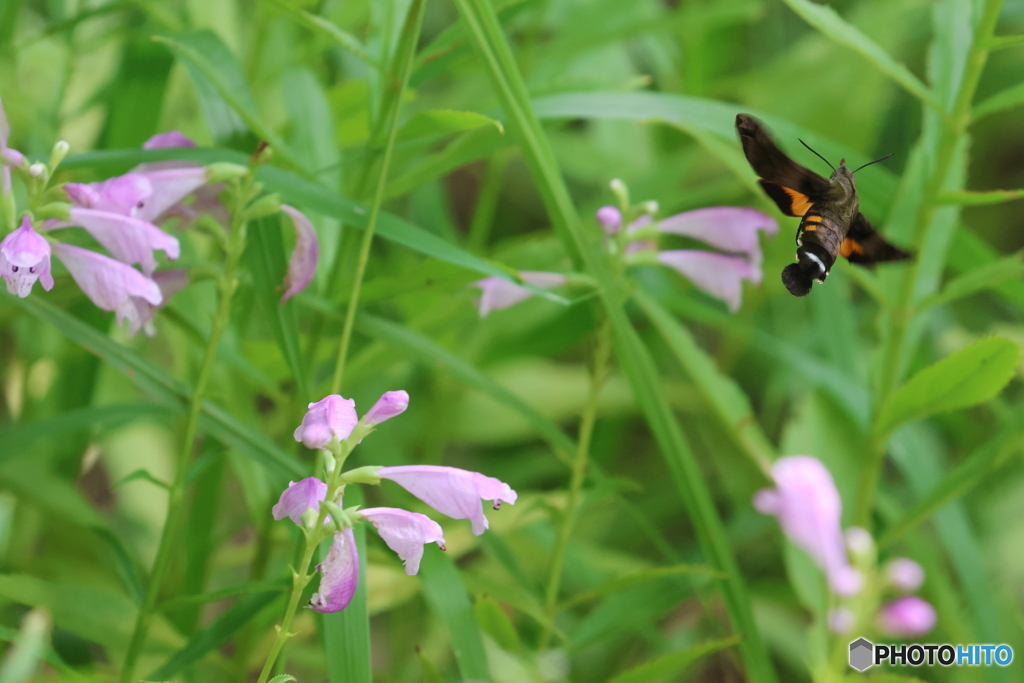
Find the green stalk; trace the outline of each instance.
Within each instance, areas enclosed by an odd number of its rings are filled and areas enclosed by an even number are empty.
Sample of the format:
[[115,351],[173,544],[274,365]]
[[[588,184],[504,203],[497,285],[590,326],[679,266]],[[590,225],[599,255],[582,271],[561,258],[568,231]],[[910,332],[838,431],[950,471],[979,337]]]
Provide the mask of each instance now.
[[245,244],[246,221],[244,215],[253,183],[251,173],[237,187],[236,204],[232,213],[226,248],[226,265],[218,280],[218,307],[211,326],[211,331],[198,377],[192,392],[181,448],[175,465],[175,477],[169,493],[166,519],[143,602],[137,616],[132,636],[125,658],[120,679],[122,683],[129,683],[133,680],[136,663],[144,645],[155,610],[161,587],[174,552],[174,544],[186,510],[186,475],[188,471],[202,406],[220,341],[229,324],[232,299],[237,286],[237,272]]
[[591,440],[596,417],[599,394],[606,381],[610,357],[610,339],[607,326],[603,324],[598,331],[588,400],[581,417],[575,458],[572,464],[570,484],[565,508],[558,530],[549,572],[544,608],[547,619],[544,623],[538,645],[542,650],[547,647],[551,634],[551,627],[558,612],[558,596],[566,551],[576,520],[580,494],[585,477]]
[[[932,173],[926,185],[914,226],[914,244],[919,252],[926,242],[933,224],[936,211],[941,203],[943,187],[949,175],[958,145],[970,122],[971,107],[979,80],[991,49],[991,40],[999,15],[1003,0],[986,0],[983,16],[977,27],[967,59],[963,78],[949,116],[939,118],[942,129]],[[904,271],[895,305],[890,310],[890,331],[884,342],[881,367],[877,379],[875,410],[884,404],[887,397],[898,387],[905,366],[907,331],[916,314],[913,298],[920,271],[920,259],[913,259]],[[874,495],[886,453],[886,440],[877,434],[872,439],[867,461],[859,485],[854,523],[868,528]]]
[[413,0],[401,36],[395,59],[397,70],[394,75],[395,94],[388,101],[389,108],[385,115],[387,137],[366,227],[361,240],[359,256],[351,294],[348,304],[337,356],[330,394],[340,393],[351,336],[358,307],[361,287],[386,186],[388,172],[398,126],[398,114],[404,90],[407,84],[416,52],[416,46],[425,12],[426,0]]
[[454,0],[483,66],[488,73],[512,128],[518,136],[523,154],[555,228],[573,257],[597,282],[597,291],[608,318],[617,359],[629,380],[638,403],[647,420],[694,525],[703,550],[712,565],[727,575],[722,584],[724,602],[734,629],[745,636],[739,647],[750,680],[756,683],[773,683],[777,680],[764,642],[754,622],[750,598],[723,526],[699,466],[678,424],[665,395],[658,370],[624,310],[627,296],[601,247],[599,230],[584,230],[556,161],[551,147],[532,108],[529,94],[489,0]]

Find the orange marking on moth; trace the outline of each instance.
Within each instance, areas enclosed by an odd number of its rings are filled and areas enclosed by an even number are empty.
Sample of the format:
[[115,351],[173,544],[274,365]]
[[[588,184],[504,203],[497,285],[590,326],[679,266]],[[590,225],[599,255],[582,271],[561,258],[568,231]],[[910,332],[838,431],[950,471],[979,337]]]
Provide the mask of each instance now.
[[791,199],[791,211],[794,216],[804,216],[809,209],[813,206],[813,202],[805,195],[793,189],[781,187]]
[[848,258],[852,254],[856,254],[860,255],[864,254],[864,247],[854,240],[850,238],[845,238],[840,247],[840,254],[844,257]]

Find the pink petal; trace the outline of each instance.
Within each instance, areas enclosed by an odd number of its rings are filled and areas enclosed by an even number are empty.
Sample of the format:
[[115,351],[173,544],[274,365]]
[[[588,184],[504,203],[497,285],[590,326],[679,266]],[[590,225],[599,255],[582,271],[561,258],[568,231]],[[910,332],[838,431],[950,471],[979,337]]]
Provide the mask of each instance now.
[[65,184],[64,189],[68,197],[73,203],[82,208],[114,213],[126,216],[134,216],[136,209],[154,192],[151,184],[143,174],[130,173],[114,177],[101,182],[92,184],[70,183]]
[[300,426],[295,429],[293,436],[296,441],[300,441],[309,448],[324,448],[336,438],[340,441],[348,438],[358,421],[354,400],[344,398],[339,395],[329,395],[320,401],[310,404]]
[[895,558],[888,563],[885,568],[885,575],[891,585],[898,590],[905,592],[915,591],[923,584],[925,577],[924,571],[920,564],[908,558]]
[[326,560],[317,567],[323,574],[318,591],[311,596],[310,605],[314,610],[323,613],[339,612],[349,605],[358,585],[359,565],[358,553],[353,532],[350,528],[335,535]]
[[[478,305],[480,317],[484,317],[491,311],[507,308],[530,297],[533,293],[524,287],[503,278],[493,276],[474,282],[475,286],[482,290],[482,295]],[[537,271],[520,271],[520,275],[524,281],[538,287],[549,288],[565,284],[567,278],[562,274]]]
[[51,249],[47,240],[34,230],[30,219],[27,215],[23,217],[21,226],[10,233],[0,242],[0,275],[4,278],[9,292],[23,298],[29,295],[35,282],[41,280],[43,288],[48,291],[52,289],[53,283],[50,261]]
[[762,254],[758,238],[758,231],[764,231],[770,238],[779,230],[775,220],[761,212],[750,208],[722,206],[701,209],[685,212],[669,217],[658,222],[658,228],[663,232],[681,235],[694,238],[724,251],[746,254],[750,263],[761,264]]
[[513,505],[517,498],[516,493],[505,483],[478,473],[450,467],[424,465],[381,467],[377,472],[378,476],[395,482],[439,512],[454,519],[471,519],[473,533],[480,536],[490,525],[482,508],[481,499],[506,502]]
[[290,482],[286,490],[282,492],[278,502],[272,509],[272,515],[275,520],[281,520],[288,516],[297,526],[302,524],[301,515],[308,509],[312,508],[315,512],[319,513],[319,503],[325,499],[328,488],[326,483],[315,477],[308,477],[298,482]]
[[776,488],[758,492],[754,499],[755,507],[762,512],[775,515],[783,531],[790,540],[808,554],[826,574],[833,592],[840,595],[851,595],[858,592],[862,582],[859,572],[850,566],[847,560],[842,531],[840,526],[841,500],[830,473],[820,461],[810,456],[789,456],[777,459],[771,468]]
[[696,286],[710,295],[726,302],[731,312],[736,312],[740,306],[742,289],[741,283],[744,279],[752,281],[756,284],[760,283],[762,275],[760,268],[739,257],[698,250],[669,250],[658,253],[658,261],[673,268],[693,282]]
[[415,575],[418,571],[424,550],[423,545],[436,541],[443,549],[444,539],[441,527],[427,516],[399,509],[382,507],[360,510],[361,515],[372,523],[390,549],[397,553],[404,563],[407,575]]
[[195,167],[175,168],[156,170],[148,170],[143,174],[152,187],[152,193],[141,205],[137,206],[133,215],[141,220],[148,221],[154,221],[169,209],[206,184],[207,175],[205,167],[200,166]]
[[152,274],[151,278],[159,287],[162,297],[162,301],[160,305],[155,306],[138,297],[132,297],[132,301],[135,306],[138,316],[137,320],[129,320],[128,331],[129,336],[134,336],[140,329],[144,329],[147,336],[154,337],[155,329],[153,321],[157,309],[163,307],[173,295],[189,284],[188,271],[183,269],[159,271]]
[[885,635],[906,638],[921,636],[930,632],[936,626],[937,618],[935,610],[927,601],[915,596],[906,596],[885,604],[880,611],[878,617],[878,624],[880,629]]
[[618,233],[622,224],[622,215],[618,208],[610,206],[604,206],[598,209],[595,216],[597,221],[607,235],[612,235]]
[[383,422],[404,412],[408,406],[409,396],[407,392],[403,390],[385,392],[381,397],[367,413],[364,417],[364,422],[369,425],[375,425]]
[[119,325],[126,318],[130,325],[137,322],[139,313],[131,298],[138,297],[153,305],[161,304],[162,296],[157,284],[130,266],[92,251],[65,244],[58,244],[53,247],[53,252],[67,268],[74,280],[95,305],[103,310],[116,311]]
[[163,133],[157,134],[149,138],[143,145],[144,150],[167,148],[194,147],[196,146],[194,141],[178,131],[171,131]]
[[46,227],[50,228],[76,226],[80,226],[85,229],[118,260],[132,264],[140,264],[147,275],[152,273],[158,265],[152,253],[156,249],[163,251],[171,261],[177,259],[180,254],[180,246],[177,239],[161,230],[151,223],[119,214],[91,209],[72,207],[70,221],[48,221]]
[[297,209],[288,205],[282,205],[281,209],[291,217],[296,231],[296,242],[289,263],[288,271],[284,280],[285,291],[281,299],[283,305],[290,297],[302,291],[312,280],[315,274],[318,260],[319,248],[317,234],[311,222]]

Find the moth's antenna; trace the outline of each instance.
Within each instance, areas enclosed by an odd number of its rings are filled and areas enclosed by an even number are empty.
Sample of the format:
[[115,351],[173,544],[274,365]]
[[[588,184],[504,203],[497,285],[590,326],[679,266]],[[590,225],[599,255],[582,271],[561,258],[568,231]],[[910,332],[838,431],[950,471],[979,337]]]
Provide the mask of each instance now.
[[884,156],[883,157],[867,163],[857,169],[852,173],[854,174],[858,171],[868,166],[885,160],[892,156],[893,156],[894,152]]
[[802,140],[798,139],[804,146],[828,164],[833,171],[837,169],[824,157],[808,145]]

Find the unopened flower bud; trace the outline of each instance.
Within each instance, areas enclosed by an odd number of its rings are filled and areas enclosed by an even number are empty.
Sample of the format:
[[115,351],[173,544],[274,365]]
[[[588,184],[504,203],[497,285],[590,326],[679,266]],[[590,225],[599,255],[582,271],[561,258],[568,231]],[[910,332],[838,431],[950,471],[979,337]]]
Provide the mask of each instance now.
[[28,170],[29,174],[33,177],[40,177],[44,175],[47,169],[45,165],[41,163],[37,162],[30,165]]
[[920,564],[908,558],[895,558],[886,565],[885,575],[890,585],[902,592],[912,592],[916,590],[923,584],[925,576],[924,571]]
[[377,473],[381,466],[365,466],[346,471],[341,476],[341,481],[346,484],[351,483],[377,485],[381,482],[381,477]]
[[852,555],[858,559],[870,559],[873,555],[875,551],[875,544],[870,532],[860,527],[850,527],[845,531],[844,536],[845,543],[847,548]]
[[246,167],[236,164],[228,162],[217,162],[206,166],[207,177],[206,182],[210,185],[226,181],[246,175],[250,171]]
[[70,149],[70,145],[67,141],[61,140],[55,144],[52,150],[48,165],[51,170],[56,169],[66,156]]
[[907,596],[888,603],[882,607],[878,617],[878,626],[885,635],[906,638],[921,636],[926,634],[934,628],[937,621],[937,616],[935,610],[927,601],[915,596]]
[[273,215],[281,211],[281,203],[280,198],[276,193],[263,196],[259,199],[248,206],[245,211],[245,220],[254,220],[263,217]]
[[385,392],[364,417],[365,424],[372,425],[377,425],[404,412],[408,406],[409,400],[409,396],[407,392],[403,390]]
[[605,233],[610,235],[618,233],[622,224],[622,215],[619,209],[614,206],[608,205],[598,209],[596,213],[596,220],[602,228]]
[[652,215],[656,214],[659,210],[659,206],[658,201],[652,200],[641,203],[641,207],[644,213]]
[[628,189],[623,181],[616,177],[609,182],[609,188],[616,197],[621,208],[630,206],[629,195]]

